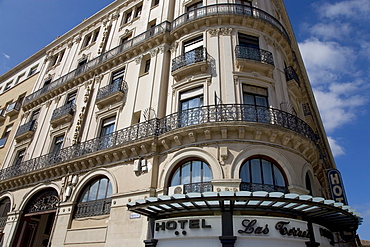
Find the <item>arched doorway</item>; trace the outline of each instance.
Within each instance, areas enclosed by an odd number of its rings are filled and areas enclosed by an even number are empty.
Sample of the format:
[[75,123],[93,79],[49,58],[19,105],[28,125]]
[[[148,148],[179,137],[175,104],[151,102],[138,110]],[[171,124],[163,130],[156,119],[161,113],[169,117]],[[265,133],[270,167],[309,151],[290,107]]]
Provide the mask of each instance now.
[[25,208],[18,227],[16,237],[13,246],[20,247],[39,247],[48,246],[48,245],[52,231],[57,205],[59,202],[59,198],[57,192],[53,189],[48,189],[39,192],[32,197],[27,204]]

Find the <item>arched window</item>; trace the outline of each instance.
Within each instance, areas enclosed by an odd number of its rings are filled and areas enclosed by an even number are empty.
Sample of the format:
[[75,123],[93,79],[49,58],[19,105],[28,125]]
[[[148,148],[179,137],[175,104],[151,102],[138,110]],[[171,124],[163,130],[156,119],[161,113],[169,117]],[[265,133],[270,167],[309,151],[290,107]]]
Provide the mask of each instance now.
[[[10,199],[8,198],[4,198],[0,203],[0,232],[2,232],[5,226],[7,219],[7,215],[10,210]],[[1,233],[0,238],[1,240],[2,235]]]
[[212,186],[211,182],[212,178],[212,172],[208,164],[202,161],[198,160],[191,160],[183,163],[177,168],[172,176],[170,186],[184,185],[184,193],[197,192],[203,192],[212,191]]
[[274,191],[286,193],[288,192],[284,176],[278,167],[272,162],[264,158],[256,157],[247,160],[242,166],[240,172],[240,177],[242,181],[240,188],[241,191],[263,191],[272,192]]
[[312,190],[312,186],[310,177],[308,172],[307,171],[305,178],[305,185],[307,190],[309,190],[309,195],[313,196],[311,195],[313,195]]
[[110,197],[112,193],[112,187],[110,181],[105,177],[99,177],[88,184],[84,189],[79,199],[76,210],[75,214],[75,218],[77,218],[93,216],[109,214],[110,213],[111,199]]

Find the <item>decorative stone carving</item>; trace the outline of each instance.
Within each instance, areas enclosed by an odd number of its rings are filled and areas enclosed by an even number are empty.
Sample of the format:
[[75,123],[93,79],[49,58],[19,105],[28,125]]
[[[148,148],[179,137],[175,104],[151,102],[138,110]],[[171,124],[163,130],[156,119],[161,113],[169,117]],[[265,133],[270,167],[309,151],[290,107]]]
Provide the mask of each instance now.
[[135,62],[137,65],[141,63],[143,56],[144,55],[140,55],[135,58]]
[[226,28],[224,27],[220,29],[221,33],[221,35],[226,36],[230,36],[232,33],[233,32],[233,28]]
[[208,32],[211,36],[212,37],[218,36],[218,35],[220,31],[220,29],[218,28],[216,29],[209,29]]
[[170,51],[171,53],[175,53],[177,49],[178,45],[178,42],[177,41],[170,46]]
[[153,48],[155,49],[150,50],[149,54],[150,53],[151,58],[155,57],[158,53],[158,48]]

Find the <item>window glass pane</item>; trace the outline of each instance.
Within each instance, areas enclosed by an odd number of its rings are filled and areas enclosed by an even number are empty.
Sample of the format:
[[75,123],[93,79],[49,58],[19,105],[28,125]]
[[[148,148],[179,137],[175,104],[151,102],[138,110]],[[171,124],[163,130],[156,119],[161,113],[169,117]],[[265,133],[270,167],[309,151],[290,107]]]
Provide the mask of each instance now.
[[208,182],[212,180],[212,173],[210,167],[205,163],[203,163],[203,182]]
[[99,181],[100,180],[96,181],[91,185],[89,195],[87,201],[91,201],[96,200],[99,186]]
[[180,185],[180,172],[181,168],[179,168],[174,174],[172,178],[171,185],[172,186]]
[[274,176],[275,184],[276,186],[280,186],[285,187],[285,181],[283,176],[279,169],[274,165],[273,169],[274,171]]
[[87,202],[88,201],[89,189],[87,189],[84,193],[83,198],[82,196],[81,202]]
[[242,167],[240,173],[240,177],[242,180],[242,182],[246,182],[250,183],[251,182],[250,179],[250,172],[249,161],[247,161]]
[[260,163],[260,159],[254,159],[252,160],[251,161],[251,165],[252,179],[252,183],[262,183],[261,170]]
[[97,200],[106,198],[107,187],[108,183],[108,179],[104,178],[103,177],[100,181],[100,184],[97,197]]
[[106,195],[106,198],[110,198],[112,193],[112,186],[109,180],[107,181],[108,183],[107,187],[108,185],[108,187]]
[[245,94],[244,95],[244,104],[246,104],[255,105],[254,98],[254,96],[253,95]]
[[267,101],[266,97],[258,96],[256,96],[256,105],[259,106],[263,106],[267,107]]
[[200,161],[193,161],[192,164],[192,181],[190,182],[195,183],[197,183],[202,182],[201,177],[201,168],[202,162]]
[[272,166],[270,162],[265,160],[262,160],[263,177],[264,184],[274,185],[273,181]]
[[181,184],[189,184],[191,182],[190,179],[190,162],[187,163],[182,166],[182,175],[181,180],[182,178]]

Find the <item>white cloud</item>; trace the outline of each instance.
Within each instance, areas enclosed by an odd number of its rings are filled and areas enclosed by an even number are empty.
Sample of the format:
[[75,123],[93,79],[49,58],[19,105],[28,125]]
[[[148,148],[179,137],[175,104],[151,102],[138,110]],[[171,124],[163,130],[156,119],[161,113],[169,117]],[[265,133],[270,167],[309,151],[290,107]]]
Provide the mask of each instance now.
[[343,147],[338,144],[336,140],[329,136],[328,135],[328,140],[333,154],[335,158],[336,157],[337,157],[341,155],[345,154],[345,151]]
[[324,23],[318,23],[313,26],[309,29],[312,35],[316,36],[321,37],[326,40],[327,39],[342,39],[342,38],[347,36],[351,34],[352,29],[349,23],[334,22],[330,23],[326,22]]
[[317,8],[319,12],[323,17],[332,18],[340,18],[347,17],[362,19],[367,19],[369,18],[370,8],[370,1],[368,0],[344,0],[346,1],[342,1],[331,4],[330,3],[326,3],[322,5],[317,5]]
[[2,52],[3,55],[6,59],[10,59],[10,56]]

